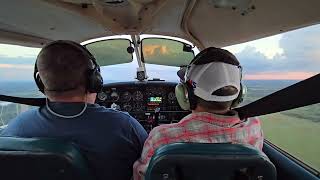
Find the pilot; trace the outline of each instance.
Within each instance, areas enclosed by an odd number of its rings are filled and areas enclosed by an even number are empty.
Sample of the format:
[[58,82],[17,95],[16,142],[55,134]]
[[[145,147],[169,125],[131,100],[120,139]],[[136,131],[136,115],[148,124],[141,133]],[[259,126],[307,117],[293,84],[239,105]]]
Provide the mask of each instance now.
[[135,162],[134,167],[134,180],[144,179],[143,178],[150,160],[156,149],[166,144],[178,142],[220,143],[228,143],[226,142],[245,144],[251,145],[262,151],[263,137],[260,121],[256,118],[244,119],[240,119],[236,111],[232,110],[242,100],[243,88],[241,82],[242,70],[239,62],[235,56],[226,50],[218,48],[211,47],[202,51],[193,59],[188,67],[178,71],[178,75],[183,83],[178,84],[176,88],[176,97],[181,107],[186,110],[189,109],[192,113],[183,118],[180,122],[166,125],[161,125],[155,128],[150,132],[149,136],[144,145],[143,151],[140,159]]
[[56,138],[74,142],[84,153],[88,160],[89,166],[98,179],[108,179],[127,180],[132,177],[132,167],[134,162],[140,157],[144,142],[147,137],[147,133],[137,120],[127,114],[100,106],[95,103],[96,96],[97,92],[101,91],[103,84],[103,80],[100,74],[100,69],[95,59],[87,49],[79,44],[71,41],[59,40],[46,45],[39,54],[36,61],[34,75],[35,81],[39,88],[45,95],[47,100],[44,106],[30,110],[16,117],[2,132],[2,136],[35,137],[45,137]]

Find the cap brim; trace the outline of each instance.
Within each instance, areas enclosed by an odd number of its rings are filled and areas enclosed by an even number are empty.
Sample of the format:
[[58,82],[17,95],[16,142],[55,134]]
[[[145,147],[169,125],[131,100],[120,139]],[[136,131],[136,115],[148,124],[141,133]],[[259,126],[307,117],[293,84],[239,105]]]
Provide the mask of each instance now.
[[185,75],[187,68],[188,67],[184,67],[180,69],[177,73],[177,74],[179,77],[181,81],[185,81],[184,77],[185,79]]

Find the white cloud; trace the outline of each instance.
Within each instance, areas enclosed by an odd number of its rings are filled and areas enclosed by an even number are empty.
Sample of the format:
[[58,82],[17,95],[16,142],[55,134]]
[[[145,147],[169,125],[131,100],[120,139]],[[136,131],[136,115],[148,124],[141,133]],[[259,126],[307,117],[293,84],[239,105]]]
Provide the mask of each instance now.
[[4,44],[0,44],[0,56],[13,58],[18,57],[36,57],[40,51],[40,48],[34,48],[21,46],[13,45]]
[[269,59],[273,59],[277,54],[279,56],[283,54],[284,51],[283,50],[280,46],[279,42],[282,37],[282,35],[274,35],[276,36],[272,36],[265,38],[264,38],[257,40],[252,41],[245,43],[240,44],[226,47],[224,48],[234,53],[239,53],[249,46],[249,47],[253,47],[259,52],[265,56]]
[[17,69],[34,69],[34,65],[24,65],[10,64],[0,64],[0,69],[3,68],[12,69],[10,68],[14,69],[12,68]]

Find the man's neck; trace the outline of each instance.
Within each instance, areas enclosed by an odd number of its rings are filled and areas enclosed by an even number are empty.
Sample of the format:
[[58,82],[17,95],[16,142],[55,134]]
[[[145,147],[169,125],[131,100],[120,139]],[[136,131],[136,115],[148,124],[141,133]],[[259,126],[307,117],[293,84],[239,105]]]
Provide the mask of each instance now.
[[51,102],[86,102],[85,98],[83,97],[70,97],[66,98],[62,97],[57,97],[51,98],[53,97],[48,97]]
[[77,102],[85,102],[90,104],[94,104],[95,103],[95,99],[96,95],[95,93],[89,93],[91,94],[87,94],[83,96],[79,96],[65,97],[48,97],[48,99],[52,102],[70,102],[68,103]]

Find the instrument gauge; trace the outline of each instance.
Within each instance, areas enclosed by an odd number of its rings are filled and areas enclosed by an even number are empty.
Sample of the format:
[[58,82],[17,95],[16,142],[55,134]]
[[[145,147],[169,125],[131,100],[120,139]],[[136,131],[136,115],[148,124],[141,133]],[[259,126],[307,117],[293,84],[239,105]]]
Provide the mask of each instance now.
[[141,91],[137,91],[133,93],[133,99],[137,101],[142,101],[143,99],[143,93]]
[[143,109],[143,104],[141,103],[135,103],[133,109],[133,111],[139,112],[143,111],[144,107]]
[[175,93],[174,92],[170,92],[168,95],[168,100],[173,101],[176,99]]
[[131,93],[127,91],[123,93],[121,98],[123,98],[121,99],[125,102],[129,102],[131,99]]
[[132,110],[132,106],[129,104],[124,104],[123,106],[123,110],[127,112],[131,112]]
[[111,101],[114,102],[118,101],[119,100],[119,96],[117,92],[115,91],[113,91],[110,96],[111,96]]
[[101,101],[105,101],[107,97],[107,94],[106,93],[102,91],[103,92],[98,93],[97,98]]

